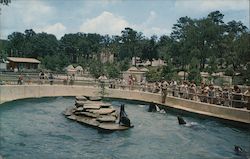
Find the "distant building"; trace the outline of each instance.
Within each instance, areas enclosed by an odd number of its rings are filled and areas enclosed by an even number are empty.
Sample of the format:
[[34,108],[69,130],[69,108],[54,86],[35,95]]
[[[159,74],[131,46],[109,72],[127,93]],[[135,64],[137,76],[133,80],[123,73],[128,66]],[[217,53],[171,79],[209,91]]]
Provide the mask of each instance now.
[[74,67],[73,65],[68,65],[65,69],[65,70],[68,76],[69,75],[73,75],[74,74],[75,75],[77,71]]
[[135,64],[139,66],[139,65],[144,66],[142,63],[142,61],[140,57],[132,57],[132,63],[133,67]]
[[154,59],[153,58],[152,62],[148,60],[143,62],[140,57],[132,57],[132,64],[134,67],[136,61],[136,66],[149,66],[158,67],[166,65],[167,64],[163,61],[165,60],[157,59],[158,60]]
[[134,67],[129,68],[126,72],[125,70],[123,73],[123,80],[124,78],[127,82],[130,76],[134,78],[136,82],[141,82],[146,75],[146,74],[149,70],[146,68],[139,68],[141,69]]
[[34,58],[28,58],[12,57],[7,57],[7,59],[9,62],[8,66],[7,64],[7,69],[13,70],[16,69],[20,70],[27,69],[37,69],[39,68],[39,64],[41,63],[40,61]]
[[83,75],[84,71],[85,70],[81,67],[83,66],[79,66],[75,67],[73,65],[69,65],[65,68],[63,69],[66,71],[67,75],[72,75],[77,76],[75,75],[79,76]]

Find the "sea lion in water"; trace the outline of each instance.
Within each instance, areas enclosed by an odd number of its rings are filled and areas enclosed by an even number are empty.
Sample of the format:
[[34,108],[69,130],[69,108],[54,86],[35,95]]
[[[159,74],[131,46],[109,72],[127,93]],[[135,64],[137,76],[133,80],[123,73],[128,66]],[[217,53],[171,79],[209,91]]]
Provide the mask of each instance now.
[[247,152],[241,147],[237,145],[234,145],[234,150],[236,154],[243,157],[247,159],[248,157],[247,156]]
[[149,107],[148,112],[156,112],[157,110],[157,108],[155,104],[154,103],[150,103]]
[[127,115],[124,108],[124,104],[122,104],[120,108],[120,115],[119,124],[121,124],[127,127],[131,127],[131,123],[130,120]]
[[179,116],[177,116],[178,121],[179,125],[183,125],[187,124],[183,118]]

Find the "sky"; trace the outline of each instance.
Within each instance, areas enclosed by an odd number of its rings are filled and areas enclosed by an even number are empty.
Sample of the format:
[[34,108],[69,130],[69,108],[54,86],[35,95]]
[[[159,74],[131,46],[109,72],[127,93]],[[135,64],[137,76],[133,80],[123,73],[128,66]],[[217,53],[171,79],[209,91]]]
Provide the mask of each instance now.
[[7,39],[7,36],[14,32],[23,32],[27,29],[33,29],[36,33],[45,32],[56,35],[59,40],[64,34],[81,32],[88,33],[98,33],[102,35],[108,34],[111,35],[121,35],[121,31],[126,27],[130,27],[148,37],[155,35],[159,36],[164,35],[170,35],[173,26],[180,17],[189,16],[189,17],[199,19],[207,16],[210,12],[218,10],[224,14],[224,22],[228,22],[232,20],[240,21],[249,28],[249,0],[11,0],[11,3],[7,6],[0,5],[1,9],[0,22],[0,39]]

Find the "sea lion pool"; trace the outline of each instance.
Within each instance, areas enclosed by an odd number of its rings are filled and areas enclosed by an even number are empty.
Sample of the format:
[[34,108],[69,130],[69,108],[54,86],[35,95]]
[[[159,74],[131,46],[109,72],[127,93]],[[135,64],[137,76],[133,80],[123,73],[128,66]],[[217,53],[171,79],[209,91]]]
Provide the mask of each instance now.
[[[109,100],[118,111],[121,103],[125,104],[125,110],[129,116],[134,128],[124,131],[119,131],[111,133],[102,133],[97,130],[68,119],[62,114],[66,107],[74,105],[74,97],[56,97],[51,98],[26,99],[9,102],[0,105],[0,155],[5,159],[59,159],[81,159],[85,158],[92,159],[154,159],[164,159],[168,158],[177,159],[206,159],[229,158],[245,158],[249,157],[250,149],[250,135],[249,130],[230,126],[209,118],[205,119],[194,116],[185,115],[181,114],[189,126],[179,125],[177,119],[178,114],[170,111],[152,112],[147,112],[148,108],[148,104],[117,100]],[[234,145],[238,145],[248,152],[246,156],[240,155],[234,152]]]

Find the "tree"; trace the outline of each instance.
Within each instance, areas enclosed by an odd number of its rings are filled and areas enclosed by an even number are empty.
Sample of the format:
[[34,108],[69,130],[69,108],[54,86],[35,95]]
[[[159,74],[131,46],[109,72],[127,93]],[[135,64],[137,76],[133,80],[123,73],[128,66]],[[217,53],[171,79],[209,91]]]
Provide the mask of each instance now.
[[7,52],[8,42],[7,40],[0,40],[0,59],[6,59],[7,55],[8,56]]
[[10,35],[8,35],[8,42],[9,40],[8,47],[8,52],[10,52],[10,56],[17,56],[22,57],[22,52],[24,51],[25,43],[24,44],[25,40],[25,35],[22,33],[18,32],[14,32]]
[[226,54],[224,56],[225,61],[227,69],[228,68],[230,68],[230,70],[227,70],[227,72],[232,74],[232,77],[233,79],[237,72],[241,72],[249,61],[249,35],[249,31],[247,34],[247,27],[243,25],[239,20],[239,22],[233,21],[229,21],[225,27],[226,28],[225,41],[226,46],[227,46],[225,50],[226,50]]
[[193,57],[191,61],[191,62],[188,75],[188,80],[191,81],[195,81],[196,85],[197,84],[201,82],[201,77],[200,72],[198,68],[199,62],[197,58],[195,57]]
[[147,60],[148,60],[151,62],[151,66],[152,64],[153,59],[155,59],[159,57],[158,55],[157,44],[156,39],[157,41],[157,36],[153,36],[149,39],[151,40],[143,40],[145,41],[144,44],[143,48],[142,49],[142,59]]
[[156,82],[160,80],[161,80],[161,71],[158,69],[151,68],[153,69],[148,69],[150,70],[146,73],[146,77],[147,81],[152,82]]
[[158,43],[157,42],[158,48],[157,46],[157,51],[159,55],[158,56],[162,59],[166,61],[168,61],[173,53],[173,49],[172,51],[173,45],[173,40],[168,36],[165,35],[161,36]]
[[90,74],[94,77],[97,78],[104,73],[104,69],[103,64],[99,61],[94,60],[90,63],[89,70]]
[[118,67],[119,66],[114,65],[116,64],[107,63],[105,68],[106,70],[106,72],[109,78],[113,78],[111,79],[118,78],[120,75],[120,71]]
[[[141,49],[139,41],[143,38],[142,35],[142,33],[139,33],[131,28],[126,28],[120,32],[122,33],[121,37],[121,44],[120,51],[118,57],[120,59],[127,58],[127,57],[131,59],[133,57],[140,56],[141,52]],[[135,64],[136,66],[136,63]]]
[[129,61],[131,61],[127,58],[125,58],[125,59],[119,62],[119,69],[122,71],[127,71],[128,70],[130,66]]

